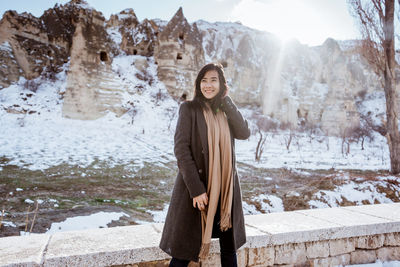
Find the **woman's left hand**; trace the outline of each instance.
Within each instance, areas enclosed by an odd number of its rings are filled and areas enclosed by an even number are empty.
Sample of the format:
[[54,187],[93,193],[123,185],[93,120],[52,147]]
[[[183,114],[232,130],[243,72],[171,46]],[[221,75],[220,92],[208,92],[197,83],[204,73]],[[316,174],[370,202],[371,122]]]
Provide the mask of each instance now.
[[198,196],[193,198],[193,207],[196,208],[196,205],[198,209],[202,211],[205,210],[205,209],[208,204],[208,200],[207,193],[204,193]]

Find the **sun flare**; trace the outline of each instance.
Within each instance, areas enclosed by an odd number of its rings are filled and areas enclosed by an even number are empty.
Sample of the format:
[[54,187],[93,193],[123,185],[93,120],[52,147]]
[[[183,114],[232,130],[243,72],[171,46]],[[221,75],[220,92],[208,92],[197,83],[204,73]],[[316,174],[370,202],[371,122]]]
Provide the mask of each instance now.
[[332,32],[333,27],[337,26],[330,23],[328,19],[324,17],[325,15],[318,10],[318,3],[306,0],[281,0],[277,1],[259,0],[242,0],[233,10],[232,15],[233,19],[241,21],[244,25],[272,33],[283,41],[294,38],[303,43],[315,45],[323,43],[328,36],[325,34]]

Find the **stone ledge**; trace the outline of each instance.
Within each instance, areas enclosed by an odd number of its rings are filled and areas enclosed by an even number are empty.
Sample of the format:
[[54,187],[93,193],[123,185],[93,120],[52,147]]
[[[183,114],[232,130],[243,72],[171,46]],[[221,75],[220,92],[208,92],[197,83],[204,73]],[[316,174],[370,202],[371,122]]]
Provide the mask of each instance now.
[[[241,264],[245,266],[257,266],[287,263],[298,261],[304,262],[306,256],[299,258],[297,254],[286,257],[287,248],[295,246],[306,254],[309,262],[317,265],[334,262],[346,263],[350,261],[350,252],[354,262],[358,262],[363,250],[355,250],[355,247],[371,249],[377,248],[376,256],[380,259],[396,259],[400,256],[399,247],[388,248],[380,247],[384,245],[398,246],[398,238],[400,230],[400,203],[309,210],[245,216],[247,239],[245,246],[238,252]],[[56,233],[52,235],[42,234],[33,234],[29,236],[20,236],[0,238],[0,266],[155,266],[163,263],[170,257],[158,248],[163,224],[148,224],[141,225]],[[218,261],[219,245],[217,240],[212,240],[210,266],[219,266]],[[348,249],[341,251],[335,251],[334,242],[349,242]],[[330,259],[326,256],[327,241],[330,247]],[[318,245],[322,246],[323,251],[319,250]],[[320,258],[311,259],[315,256]]]

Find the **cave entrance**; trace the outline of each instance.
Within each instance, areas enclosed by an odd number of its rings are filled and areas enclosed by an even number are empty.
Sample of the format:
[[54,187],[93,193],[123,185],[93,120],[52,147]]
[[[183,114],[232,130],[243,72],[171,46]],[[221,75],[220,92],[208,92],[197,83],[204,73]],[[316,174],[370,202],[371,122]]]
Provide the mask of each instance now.
[[105,51],[101,51],[100,54],[100,60],[104,62],[104,61],[108,61],[108,56],[106,52]]

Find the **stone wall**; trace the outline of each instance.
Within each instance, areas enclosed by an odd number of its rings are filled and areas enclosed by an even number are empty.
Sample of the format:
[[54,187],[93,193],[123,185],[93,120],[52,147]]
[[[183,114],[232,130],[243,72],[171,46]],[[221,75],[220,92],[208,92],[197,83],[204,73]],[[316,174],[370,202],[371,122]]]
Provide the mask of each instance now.
[[[245,216],[247,242],[238,252],[238,263],[240,267],[293,266],[332,266],[371,263],[378,260],[385,261],[391,261],[400,260],[400,202],[391,204],[384,204],[308,210]],[[63,232],[50,235],[44,234],[0,238],[0,266],[128,266],[135,267],[168,266],[170,257],[158,248],[162,230],[163,224],[151,224],[79,231]],[[218,239],[212,239],[209,258],[200,263],[191,262],[190,266],[200,266],[215,267],[220,266]]]

